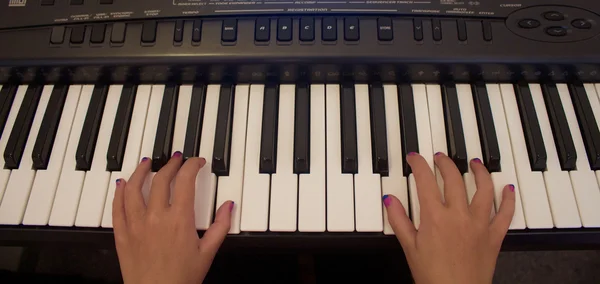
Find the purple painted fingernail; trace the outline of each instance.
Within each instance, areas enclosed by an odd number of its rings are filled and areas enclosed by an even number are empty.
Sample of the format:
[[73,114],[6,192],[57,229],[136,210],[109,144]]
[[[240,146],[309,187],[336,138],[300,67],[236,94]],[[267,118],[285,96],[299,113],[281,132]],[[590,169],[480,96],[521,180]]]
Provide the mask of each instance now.
[[121,180],[121,179],[117,179],[116,182],[117,187],[119,184],[120,186]]
[[387,207],[389,207],[391,203],[391,198],[390,200],[389,195],[385,195],[382,197],[384,205]]
[[181,157],[182,156],[182,152],[178,151],[176,151],[173,155],[172,157],[175,158]]
[[515,186],[512,184],[510,184],[509,187],[512,193],[513,192],[515,191]]
[[475,163],[481,164],[482,162],[479,158],[475,158],[471,160]]
[[411,152],[407,154],[409,155],[407,156],[412,156],[417,155],[417,152]]
[[141,161],[142,163],[147,161],[150,159],[147,157],[143,157]]
[[439,156],[445,154],[442,152],[439,152],[435,153],[435,156]]
[[232,201],[230,205],[230,213],[234,208],[235,202]]

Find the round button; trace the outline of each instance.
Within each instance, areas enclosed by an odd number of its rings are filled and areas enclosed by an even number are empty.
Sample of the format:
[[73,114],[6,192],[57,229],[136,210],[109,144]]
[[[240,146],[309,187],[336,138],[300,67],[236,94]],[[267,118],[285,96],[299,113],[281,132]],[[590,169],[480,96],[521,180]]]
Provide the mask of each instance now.
[[555,26],[557,27],[550,27],[546,29],[546,33],[551,36],[557,37],[561,37],[567,35],[567,29],[566,29],[563,27]]
[[532,19],[524,19],[519,22],[519,26],[522,28],[527,29],[531,29],[536,28],[540,26],[540,22],[538,20]]
[[543,15],[546,20],[553,21],[560,21],[564,20],[564,16],[562,13],[554,11],[550,11],[543,14]]
[[592,26],[591,22],[585,19],[577,19],[571,22],[572,26],[578,29],[590,29]]

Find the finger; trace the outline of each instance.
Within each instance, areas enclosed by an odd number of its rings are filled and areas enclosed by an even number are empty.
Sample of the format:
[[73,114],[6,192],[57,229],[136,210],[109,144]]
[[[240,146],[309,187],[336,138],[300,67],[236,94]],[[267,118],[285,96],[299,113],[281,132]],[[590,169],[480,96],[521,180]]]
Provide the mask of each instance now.
[[444,181],[444,190],[445,202],[448,207],[463,208],[467,209],[467,199],[465,186],[463,177],[457,167],[453,160],[443,153],[439,152],[435,154],[434,159],[437,166]]
[[142,193],[142,188],[144,184],[146,177],[150,171],[151,167],[151,160],[148,158],[143,158],[141,162],[136,169],[130,178],[127,183],[127,188],[124,188],[124,200],[126,216],[127,220],[132,220],[140,217],[145,213],[146,207]]
[[506,185],[503,191],[502,201],[499,209],[496,215],[492,221],[490,227],[491,234],[492,238],[492,243],[495,245],[500,246],[509,228],[512,221],[515,209],[515,189],[514,185]]
[[126,185],[126,181],[123,179],[116,179],[116,186],[112,206],[112,220],[115,237],[122,232],[123,232],[126,226],[126,219],[124,199],[124,189]]
[[227,201],[221,205],[217,211],[214,222],[207,230],[201,240],[201,244],[203,248],[208,254],[209,256],[214,257],[230,229],[232,212],[235,205],[233,201]]
[[406,250],[414,247],[414,244],[417,231],[416,231],[415,227],[407,215],[405,209],[403,205],[395,196],[391,195],[384,195],[383,200],[388,216],[389,222],[394,232],[402,246]]
[[493,204],[494,192],[494,185],[490,174],[487,169],[480,160],[476,158],[471,161],[470,164],[471,169],[474,175],[477,190],[470,205],[471,212],[479,219],[486,224],[489,223],[490,216]]
[[152,182],[148,204],[148,210],[155,212],[169,207],[169,203],[171,184],[172,181],[181,167],[182,161],[182,152],[176,151],[166,165],[161,168],[154,177]]
[[415,179],[419,202],[422,208],[425,208],[437,205],[442,205],[441,194],[438,188],[435,177],[427,161],[420,155],[416,153],[409,153],[407,156],[407,161],[410,166]]
[[189,158],[183,165],[177,174],[174,184],[172,203],[172,207],[185,211],[194,209],[196,182],[197,175],[200,169],[205,166],[206,162],[205,158],[196,158]]

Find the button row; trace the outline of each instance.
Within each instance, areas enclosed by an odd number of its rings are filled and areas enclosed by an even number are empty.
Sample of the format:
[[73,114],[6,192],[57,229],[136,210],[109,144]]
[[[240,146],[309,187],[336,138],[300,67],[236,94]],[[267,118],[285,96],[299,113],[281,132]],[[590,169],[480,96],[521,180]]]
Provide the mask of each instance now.
[[[41,0],[40,2],[41,6],[52,6],[54,5],[56,0]],[[69,5],[73,5],[77,6],[82,5],[84,4],[84,0],[70,0],[69,3]],[[109,5],[113,4],[114,0],[98,0],[98,3],[101,5]]]

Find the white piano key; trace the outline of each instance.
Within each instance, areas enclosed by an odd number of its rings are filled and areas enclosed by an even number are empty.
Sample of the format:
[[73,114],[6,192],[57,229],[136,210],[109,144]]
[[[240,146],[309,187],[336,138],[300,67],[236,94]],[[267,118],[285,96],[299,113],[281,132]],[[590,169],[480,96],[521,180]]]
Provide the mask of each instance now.
[[298,187],[298,175],[294,173],[293,158],[294,154],[295,96],[295,85],[284,84],[280,86],[277,140],[277,154],[276,173],[271,175],[271,186],[269,220],[269,230],[276,232],[280,231],[289,232],[296,231]]
[[[403,205],[407,216],[409,216],[409,203],[407,178],[404,177],[400,128],[400,117],[397,86],[395,85],[385,84],[384,88],[386,119],[388,154],[389,176],[381,178],[382,192],[383,195],[391,194],[397,197]],[[389,235],[393,235],[394,233],[389,223],[388,218],[387,211],[383,209],[384,225],[384,234]]]
[[122,167],[120,172],[112,172],[109,181],[109,186],[107,196],[104,207],[101,226],[105,228],[112,228],[112,206],[117,179],[122,178],[126,180],[132,175],[140,161],[140,151],[146,120],[146,118],[152,85],[141,85],[138,86],[128,135]]
[[[145,158],[143,157],[152,158],[153,150],[159,118],[162,101],[164,95],[165,85],[152,85],[146,121],[142,142],[140,154],[140,158]],[[150,172],[147,176],[144,184],[142,188],[142,194],[145,202],[148,202],[152,180],[155,174],[156,173]]]
[[577,159],[576,164],[577,170],[569,172],[581,220],[584,227],[600,227],[600,215],[597,210],[600,203],[600,189],[598,185],[598,181],[595,173],[591,170],[575,112],[568,88],[566,84],[556,84],[565,113],[577,153]]
[[299,181],[298,224],[298,230],[302,232],[324,232],[326,228],[326,197],[326,142],[325,137],[326,133],[325,126],[325,85],[311,85],[310,100],[310,174],[300,174]]
[[[418,142],[419,148],[419,153],[427,162],[432,172],[434,171],[433,150],[433,146],[431,136],[428,105],[427,98],[427,90],[425,85],[419,84],[412,85],[413,91],[416,123],[417,127]],[[420,223],[420,205],[418,200],[418,196],[416,182],[412,173],[409,176],[409,186],[411,203],[412,219],[415,226],[418,230]]]
[[82,88],[73,124],[69,138],[65,159],[63,163],[55,198],[51,210],[49,222],[49,226],[73,226],[75,221],[75,217],[81,194],[83,184],[86,172],[76,170],[76,161],[75,156],[82,130],[94,87],[94,85],[86,85]]
[[244,170],[244,161],[246,142],[246,125],[247,121],[250,85],[237,85],[235,91],[234,114],[234,120],[232,126],[232,131],[229,172],[229,176],[220,176],[218,179],[217,202],[217,211],[219,206],[228,200],[232,200],[235,205],[232,214],[232,221],[229,233],[236,234],[240,232],[240,223],[242,199]]
[[[28,87],[27,85],[20,85],[17,90],[11,109],[4,128],[3,133],[0,139],[0,153],[4,153],[8,141],[17,116],[21,105]],[[5,163],[3,158],[0,158],[0,203],[3,199],[3,197],[11,172],[11,170],[4,168]]]
[[109,181],[111,173],[106,170],[107,166],[107,159],[106,157],[115,120],[117,109],[122,91],[124,85],[111,85],[109,89],[99,131],[91,167],[86,174],[83,186],[82,194],[80,199],[75,222],[75,226],[80,227],[99,227],[101,222],[109,185]]
[[581,223],[578,210],[568,172],[562,171],[559,160],[549,117],[541,88],[539,84],[531,84],[529,85],[542,134],[547,155],[547,169],[543,172],[550,207],[555,227],[560,228],[572,228],[581,227]]
[[[594,113],[595,120],[598,126],[600,127],[600,84],[590,85],[592,84],[584,84],[585,89],[593,111]],[[598,182],[600,185],[600,170],[596,170],[595,173],[597,177]]]
[[501,84],[501,90],[513,154],[517,176],[520,188],[525,218],[527,227],[531,229],[538,228],[553,228],[553,223],[542,173],[532,171],[529,161],[527,149],[516,99],[513,85],[507,84]]
[[509,229],[525,229],[526,225],[524,216],[519,185],[516,173],[508,129],[499,85],[495,84],[486,85],[495,128],[498,141],[501,158],[500,162],[501,166],[501,171],[492,173],[492,178],[494,185],[494,198],[495,209],[499,210],[502,200],[502,196],[504,188],[507,184],[513,184],[515,187],[515,210],[511,224]]
[[72,85],[69,89],[57,131],[48,166],[46,170],[38,170],[34,180],[31,192],[23,220],[23,224],[28,225],[47,225],[50,216],[50,212],[55,195],[59,180],[72,127],[74,124],[74,119],[77,108],[82,87],[81,85]]
[[[445,120],[442,100],[441,93],[441,89],[439,85],[426,85],[429,111],[431,130],[433,153],[441,152],[448,154],[446,135]],[[444,199],[444,193],[443,188],[444,184],[442,176],[437,167],[435,167],[435,174],[438,186],[442,195],[442,199]]]
[[365,84],[356,84],[355,88],[356,114],[358,171],[354,176],[355,210],[355,221],[356,231],[361,232],[383,232],[381,180],[381,176],[373,172],[370,116],[369,87]]
[[241,231],[266,231],[268,227],[269,192],[270,174],[261,174],[259,170],[259,165],[261,141],[263,105],[264,93],[264,85],[251,85],[250,94],[248,116],[247,129],[252,130],[247,133],[245,157],[244,177],[241,210],[241,223],[240,227]]
[[206,164],[199,172],[196,178],[196,191],[194,204],[195,210],[195,216],[196,228],[200,230],[206,230],[211,225],[214,208],[214,203],[216,195],[217,183],[217,176],[212,171],[212,160],[217,120],[218,110],[218,106],[220,95],[220,85],[208,85],[206,95],[204,114],[202,131],[200,141],[199,156],[206,158]]
[[187,127],[189,114],[192,94],[193,85],[180,85],[177,102],[177,107],[172,145],[172,154],[178,151],[182,152],[185,144],[186,131]]
[[32,154],[36,139],[53,89],[53,85],[44,85],[40,98],[26,143],[20,164],[18,169],[12,171],[8,182],[4,196],[0,205],[0,224],[18,225],[22,222],[26,206],[30,195],[31,189],[36,173],[36,171],[32,169],[33,165]]
[[349,232],[354,231],[354,199],[353,176],[350,174],[343,174],[341,166],[341,131],[340,100],[340,89],[339,85],[326,85],[326,119],[327,169],[327,230],[333,232]]

